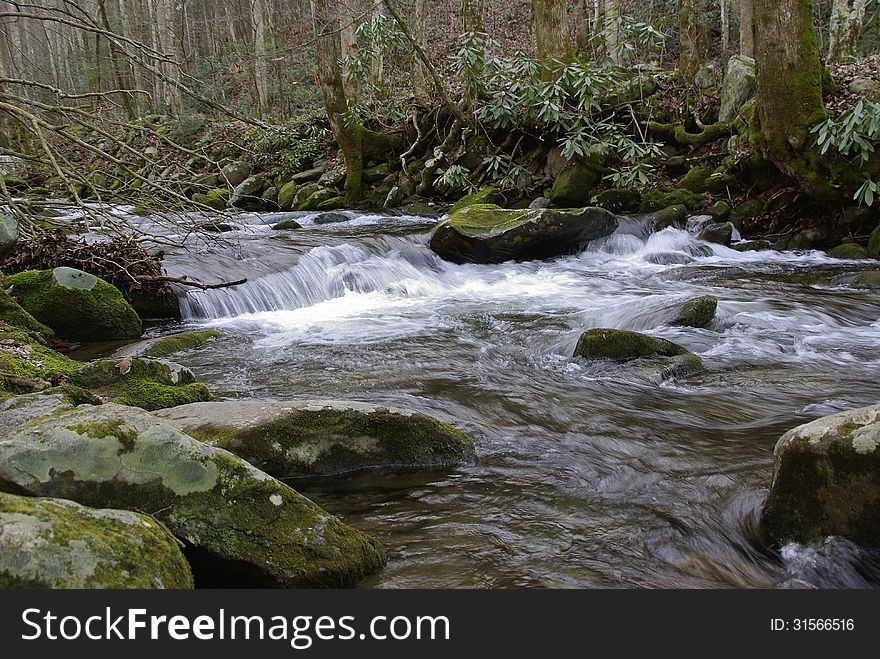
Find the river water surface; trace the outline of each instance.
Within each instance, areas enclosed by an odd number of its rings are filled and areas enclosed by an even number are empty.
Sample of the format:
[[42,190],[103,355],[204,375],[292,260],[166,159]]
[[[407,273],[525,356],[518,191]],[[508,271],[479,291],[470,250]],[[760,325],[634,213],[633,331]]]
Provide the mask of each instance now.
[[[375,534],[390,551],[390,562],[366,587],[860,587],[880,585],[879,557],[837,538],[812,546],[789,545],[777,553],[762,546],[756,524],[770,480],[774,442],[788,429],[820,416],[880,401],[880,294],[834,285],[834,276],[863,269],[866,265],[833,260],[820,253],[741,252],[699,243],[686,231],[671,229],[650,235],[643,221],[624,219],[620,231],[578,255],[541,262],[457,266],[440,260],[426,248],[433,221],[414,217],[351,216],[347,222],[317,226],[303,214],[240,217],[243,224],[220,243],[166,256],[169,273],[211,281],[249,278],[248,283],[232,289],[190,293],[181,303],[186,326],[219,328],[222,338],[176,358],[209,385],[218,398],[353,399],[419,410],[448,421],[475,438],[478,463],[444,471],[357,475],[293,483],[299,490],[355,526]],[[676,341],[702,357],[708,370],[697,377],[660,383],[643,379],[631,368],[570,358],[581,331],[595,327],[635,329]],[[719,298],[718,317],[708,329],[665,327],[675,302],[706,293]],[[268,224],[297,216],[303,229],[277,233]]]

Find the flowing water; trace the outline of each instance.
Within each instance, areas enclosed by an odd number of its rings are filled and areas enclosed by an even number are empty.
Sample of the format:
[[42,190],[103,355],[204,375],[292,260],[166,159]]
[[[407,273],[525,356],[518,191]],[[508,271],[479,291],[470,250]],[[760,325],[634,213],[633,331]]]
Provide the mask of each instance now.
[[[650,235],[644,222],[626,218],[618,232],[578,255],[541,262],[458,266],[440,260],[426,247],[433,223],[423,218],[351,215],[348,222],[318,226],[303,215],[244,216],[245,225],[221,242],[184,254],[167,254],[169,272],[213,281],[249,278],[237,288],[191,293],[181,303],[186,325],[221,329],[223,338],[178,357],[221,398],[354,399],[419,410],[448,421],[475,437],[477,464],[442,471],[357,475],[293,483],[297,488],[351,524],[379,536],[391,555],[387,568],[364,587],[676,587],[876,586],[880,581],[879,557],[840,539],[774,552],[762,546],[756,523],[769,484],[774,443],[785,430],[816,417],[880,401],[880,295],[833,285],[833,276],[865,267],[831,259],[820,253],[741,252],[697,242],[688,231],[670,229]],[[630,367],[570,358],[580,333],[591,327],[631,328],[669,338],[703,357],[708,371],[694,378],[660,383],[643,379]],[[667,327],[675,302],[707,293],[720,299],[717,318],[707,330]],[[297,216],[304,229],[275,233],[267,224]]]

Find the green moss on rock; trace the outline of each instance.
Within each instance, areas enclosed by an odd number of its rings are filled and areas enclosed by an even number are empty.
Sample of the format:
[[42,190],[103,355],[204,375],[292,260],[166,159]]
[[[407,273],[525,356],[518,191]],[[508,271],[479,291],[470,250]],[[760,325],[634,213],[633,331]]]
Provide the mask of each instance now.
[[[50,387],[52,382],[66,379],[72,376],[82,363],[71,359],[50,348],[28,331],[11,326],[0,320],[0,398],[7,397],[16,393],[25,393],[33,390],[34,386]],[[23,389],[20,380],[33,381],[33,386]]]
[[444,422],[422,414],[351,402],[325,401],[305,401],[291,402],[227,401],[189,405],[163,411],[158,415],[191,436],[233,453],[276,477],[283,478],[336,474],[357,470],[394,467],[429,468],[472,462],[475,458],[473,442],[465,435]]
[[688,211],[687,207],[681,204],[676,204],[658,211],[653,214],[653,225],[655,231],[660,231],[669,227],[684,228],[688,215]]
[[880,547],[880,404],[831,415],[795,428],[782,436],[775,447],[772,484],[761,518],[761,525],[771,540],[779,544],[794,541],[805,543],[820,540],[830,535],[843,536],[865,547]]
[[854,243],[844,243],[829,250],[828,255],[834,258],[850,260],[855,260],[868,258],[868,254],[865,248]]
[[498,196],[498,189],[491,187],[485,187],[475,192],[464,196],[455,203],[450,210],[450,214],[454,213],[466,207],[473,205],[490,204],[494,204]]
[[68,500],[24,497],[0,493],[0,588],[75,589],[171,588],[188,589],[194,586],[189,565],[175,542],[156,521],[144,515],[126,511],[88,508]]
[[298,222],[294,220],[287,220],[274,224],[271,229],[280,231],[283,230],[294,230],[303,228]]
[[676,317],[671,324],[674,326],[679,326],[699,328],[705,328],[711,323],[715,316],[717,309],[718,300],[713,296],[708,295],[687,300],[681,307]]
[[696,193],[682,188],[675,189],[659,188],[643,194],[640,210],[644,212],[654,212],[675,205],[684,205],[689,211],[693,212],[699,210],[704,207],[706,203],[706,199],[705,195]]
[[157,340],[149,345],[144,352],[144,356],[155,358],[162,358],[177,353],[197,348],[222,335],[214,330],[204,330],[202,331],[187,332],[170,335]]
[[591,198],[593,189],[598,182],[600,177],[595,170],[585,164],[575,163],[568,167],[556,178],[548,197],[553,204],[560,208],[577,208],[586,206]]
[[669,357],[687,354],[688,350],[667,340],[632,331],[613,329],[592,329],[582,334],[575,350],[575,356],[590,359],[608,359],[618,361],[626,361],[657,356]]
[[867,245],[867,255],[872,258],[880,258],[880,225],[871,232]]
[[299,185],[294,181],[289,181],[280,188],[277,201],[279,207],[281,211],[289,211],[293,209],[295,199]]
[[50,327],[59,335],[66,338],[83,341],[97,341],[140,337],[142,330],[141,320],[119,290],[105,281],[82,271],[64,267],[52,270],[28,271],[6,277],[5,285],[11,288],[11,294],[34,318]]
[[293,587],[347,587],[380,568],[386,560],[385,550],[372,538],[345,525],[294,490],[228,452],[202,444],[163,421],[138,409],[114,405],[81,408],[32,423],[0,440],[0,485],[29,495],[68,498],[84,505],[149,511],[179,537],[229,569],[235,566],[254,584]]
[[46,340],[51,339],[54,334],[52,329],[35,319],[31,314],[26,311],[4,290],[0,289],[0,321],[12,326],[25,330],[31,333],[35,336]]

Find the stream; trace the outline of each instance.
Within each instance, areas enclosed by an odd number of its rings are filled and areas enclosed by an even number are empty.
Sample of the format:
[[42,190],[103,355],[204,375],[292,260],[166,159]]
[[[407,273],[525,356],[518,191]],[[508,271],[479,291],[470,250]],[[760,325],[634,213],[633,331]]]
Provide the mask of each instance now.
[[[237,230],[187,253],[171,250],[165,255],[168,273],[209,281],[250,280],[236,288],[189,292],[181,302],[184,322],[153,327],[154,334],[208,326],[222,331],[222,338],[174,358],[206,382],[218,399],[353,399],[418,410],[446,420],[475,438],[478,463],[444,471],[357,474],[291,484],[350,524],[376,535],[390,551],[389,566],[362,586],[386,588],[483,587],[876,587],[880,582],[880,557],[839,538],[808,546],[788,545],[777,553],[761,545],[757,522],[770,480],[774,442],[787,430],[817,417],[880,401],[880,294],[833,285],[834,275],[862,270],[867,264],[834,260],[821,253],[742,252],[697,241],[691,232],[671,228],[651,235],[644,220],[623,217],[620,230],[577,255],[540,262],[458,266],[440,260],[426,247],[434,220],[347,213],[348,221],[316,226],[313,214],[273,214],[236,217]],[[684,380],[659,383],[640,380],[625,366],[570,358],[580,333],[594,327],[634,329],[669,338],[703,357],[707,371]],[[674,302],[707,293],[719,299],[717,318],[708,329],[666,327]],[[304,227],[295,231],[272,231],[270,224],[295,217]]]

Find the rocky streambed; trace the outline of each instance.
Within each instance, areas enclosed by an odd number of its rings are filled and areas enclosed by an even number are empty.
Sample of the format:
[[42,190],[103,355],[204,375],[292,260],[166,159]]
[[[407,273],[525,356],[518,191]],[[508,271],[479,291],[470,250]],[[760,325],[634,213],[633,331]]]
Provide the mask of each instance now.
[[[169,272],[211,280],[249,279],[236,288],[189,292],[181,303],[183,320],[147,325],[148,341],[129,345],[86,370],[105,384],[87,389],[107,400],[133,395],[116,365],[176,361],[209,389],[214,401],[155,406],[154,414],[114,404],[87,409],[61,397],[53,408],[42,395],[35,422],[19,409],[0,454],[7,467],[1,478],[15,493],[76,500],[91,510],[135,507],[185,542],[184,553],[204,586],[207,574],[277,585],[354,585],[389,587],[643,586],[656,587],[875,586],[880,580],[872,540],[847,528],[870,526],[872,518],[837,514],[797,536],[784,514],[764,526],[759,522],[773,474],[774,445],[786,431],[819,417],[876,403],[880,396],[880,298],[870,285],[877,262],[834,259],[821,252],[743,251],[708,241],[705,219],[656,231],[649,219],[620,216],[580,248],[538,261],[452,264],[429,249],[435,222],[415,216],[388,217],[342,212],[330,223],[313,213],[242,215],[222,243],[165,256]],[[217,533],[241,513],[210,498],[232,485],[248,492],[240,505],[260,538],[251,549]],[[864,411],[837,424],[827,446],[868,446],[876,420]],[[151,445],[183,454],[191,470],[142,477],[137,467]],[[72,464],[56,446],[58,438],[78,456],[94,455],[91,465]],[[827,473],[826,456],[795,459],[795,464]],[[84,472],[102,474],[101,486],[73,487]],[[297,558],[311,542],[325,548],[309,562]],[[199,331],[198,340],[160,340],[181,331]],[[309,531],[291,545],[286,523]],[[50,453],[60,477],[41,473]],[[778,480],[786,477],[785,461],[777,455]],[[860,509],[857,501],[843,502],[838,511]],[[317,584],[314,569],[334,576]],[[520,250],[526,231],[509,242]],[[24,504],[8,495],[10,511]],[[875,479],[875,465],[859,476]]]

